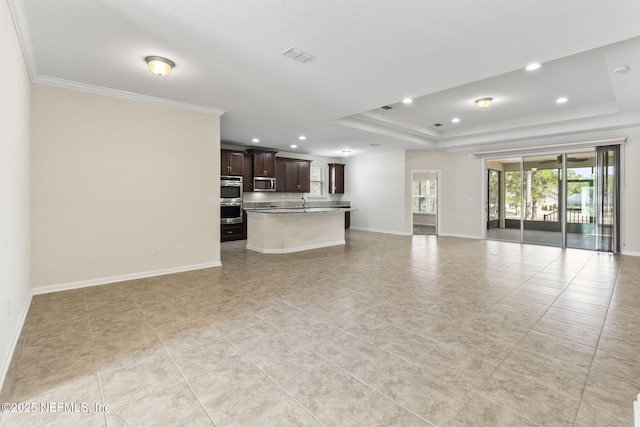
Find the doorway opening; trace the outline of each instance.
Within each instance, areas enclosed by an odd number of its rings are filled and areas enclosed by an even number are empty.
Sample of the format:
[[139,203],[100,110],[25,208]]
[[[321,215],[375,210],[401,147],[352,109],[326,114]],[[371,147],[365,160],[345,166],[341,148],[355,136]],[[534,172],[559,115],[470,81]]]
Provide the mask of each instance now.
[[539,155],[491,160],[487,160],[487,228],[486,235],[488,239],[619,253],[619,145],[598,147],[586,151],[549,155]]
[[439,171],[435,170],[422,170],[418,171],[412,171],[412,230],[413,235],[438,235],[438,196],[439,188],[438,184],[439,176]]

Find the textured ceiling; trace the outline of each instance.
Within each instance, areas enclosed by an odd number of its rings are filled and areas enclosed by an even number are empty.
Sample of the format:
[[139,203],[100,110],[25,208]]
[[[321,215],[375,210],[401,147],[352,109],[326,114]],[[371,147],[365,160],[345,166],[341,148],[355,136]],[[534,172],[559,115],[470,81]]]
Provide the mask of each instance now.
[[[9,0],[33,82],[121,96],[222,115],[222,140],[252,146],[251,138],[260,138],[260,146],[292,151],[289,144],[296,143],[300,152],[333,156],[348,148],[354,155],[394,149],[460,149],[582,133],[622,132],[640,125],[639,1],[635,0],[588,0],[517,2],[511,0],[407,1],[370,0],[276,1],[156,0]],[[177,64],[172,74],[156,78],[146,68],[144,57],[151,55],[166,56]],[[280,54],[291,45],[315,56],[304,65]],[[480,111],[471,102],[478,96],[494,96],[495,102],[489,109]],[[531,74],[522,69],[533,60],[544,66]],[[627,64],[632,71],[614,75],[612,69]],[[568,96],[569,102],[560,106],[553,102],[560,95]],[[405,96],[416,99],[409,106],[399,103]],[[461,117],[461,122],[452,126],[451,117]],[[297,141],[302,133],[308,140]]]

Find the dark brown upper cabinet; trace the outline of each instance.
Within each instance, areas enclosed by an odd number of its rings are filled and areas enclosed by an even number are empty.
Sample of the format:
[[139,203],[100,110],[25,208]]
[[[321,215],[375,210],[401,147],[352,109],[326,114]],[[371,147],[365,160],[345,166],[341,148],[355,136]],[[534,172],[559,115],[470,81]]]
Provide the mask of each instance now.
[[253,192],[253,154],[245,154],[244,158],[243,179],[243,192]]
[[284,158],[276,157],[276,192],[287,192],[287,172],[286,168],[287,160]]
[[243,176],[244,153],[239,151],[227,150],[223,149],[221,152],[221,176]]
[[311,161],[307,160],[276,157],[276,192],[299,193],[306,193],[310,192],[310,169]]
[[287,192],[302,193],[306,193],[310,192],[310,169],[311,161],[295,159],[287,159],[286,165]]
[[253,150],[247,150],[247,153],[251,154],[253,158],[253,177],[268,177],[275,178],[276,161],[275,160],[276,151],[258,150],[251,149]]
[[340,194],[344,193],[345,189],[344,182],[345,165],[337,163],[332,163],[328,165],[329,167],[329,194]]

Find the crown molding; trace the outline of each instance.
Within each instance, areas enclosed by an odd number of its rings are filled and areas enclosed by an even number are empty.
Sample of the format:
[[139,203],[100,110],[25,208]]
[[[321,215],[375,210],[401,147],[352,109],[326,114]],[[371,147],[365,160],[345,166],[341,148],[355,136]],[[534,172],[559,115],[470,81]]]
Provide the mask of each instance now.
[[16,0],[7,0],[10,12],[15,28],[17,37],[22,50],[26,68],[31,81],[33,81],[35,76],[38,74],[35,59],[35,55],[33,49],[33,44],[31,39],[23,4],[23,2]]
[[223,115],[225,110],[218,109],[180,102],[162,98],[155,97],[109,88],[56,78],[44,76],[37,76],[31,81],[34,83],[52,86],[79,91],[95,94],[108,96],[122,99],[167,107],[210,115],[219,116]]
[[21,46],[25,63],[31,82],[46,85],[112,97],[177,109],[217,116],[223,115],[225,111],[220,109],[191,104],[124,91],[77,82],[40,75],[38,71],[32,42],[24,9],[23,2],[16,0],[7,0],[19,42]]

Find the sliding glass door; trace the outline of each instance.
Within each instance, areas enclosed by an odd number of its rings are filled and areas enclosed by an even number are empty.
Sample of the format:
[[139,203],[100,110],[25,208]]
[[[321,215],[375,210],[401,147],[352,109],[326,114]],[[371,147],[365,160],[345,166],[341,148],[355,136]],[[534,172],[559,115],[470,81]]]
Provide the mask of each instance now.
[[504,159],[500,161],[491,161],[487,163],[488,171],[487,180],[488,184],[487,201],[487,239],[517,242],[521,241],[521,191],[521,158],[514,159]]
[[619,146],[598,147],[588,152],[532,156],[487,161],[487,239],[612,252],[619,252],[617,223],[619,223],[618,194]]
[[567,247],[596,250],[596,211],[595,186],[596,152],[573,154],[567,156],[567,183],[566,206],[567,238]]
[[596,154],[596,179],[595,200],[596,228],[595,249],[599,251],[613,252],[616,253],[620,251],[619,234],[618,223],[619,225],[619,167],[620,163],[619,156],[619,145],[610,146],[597,147]]
[[549,156],[527,157],[523,158],[523,176],[522,180],[523,192],[523,242],[553,246],[562,246],[563,242],[562,233],[561,197],[562,189],[562,156]]

